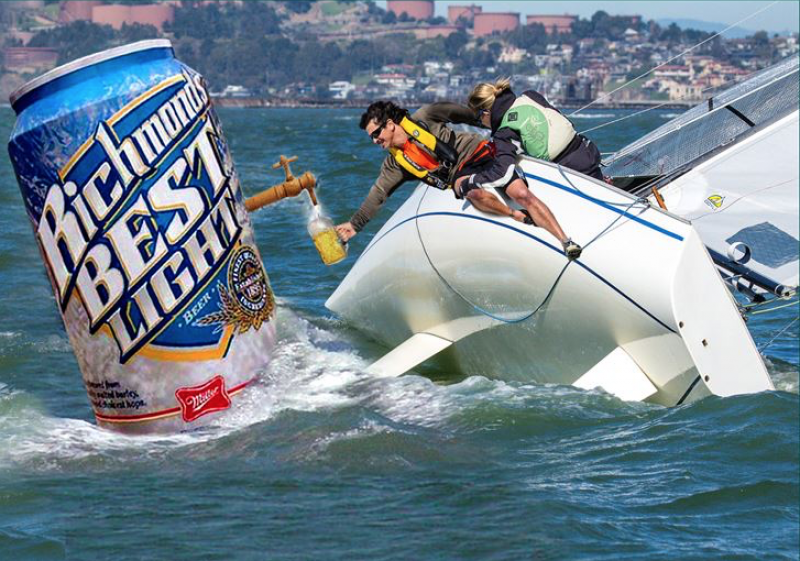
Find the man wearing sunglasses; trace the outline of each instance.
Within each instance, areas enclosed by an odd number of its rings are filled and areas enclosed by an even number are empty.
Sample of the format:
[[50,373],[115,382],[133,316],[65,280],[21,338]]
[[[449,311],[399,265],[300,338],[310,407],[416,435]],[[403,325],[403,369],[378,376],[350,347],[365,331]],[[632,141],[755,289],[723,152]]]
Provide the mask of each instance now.
[[[371,104],[360,120],[360,128],[366,131],[372,142],[390,153],[384,160],[379,175],[362,204],[349,221],[337,226],[336,230],[342,240],[347,241],[361,231],[398,187],[407,181],[422,181],[439,188],[447,188],[458,177],[468,173],[476,164],[491,156],[487,143],[480,135],[464,132],[455,132],[447,126],[452,123],[481,126],[475,112],[464,106],[450,102],[439,102],[423,106],[413,114],[389,101],[378,101]],[[511,217],[521,222],[528,218],[521,212],[510,208],[488,191],[476,188],[466,196],[474,206],[482,211]],[[428,143],[420,142],[426,136],[433,139]]]

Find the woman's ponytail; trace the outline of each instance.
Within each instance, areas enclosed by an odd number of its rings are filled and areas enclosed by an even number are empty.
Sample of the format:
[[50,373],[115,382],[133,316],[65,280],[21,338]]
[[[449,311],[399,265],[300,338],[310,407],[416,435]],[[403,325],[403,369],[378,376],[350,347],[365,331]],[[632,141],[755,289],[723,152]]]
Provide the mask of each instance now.
[[484,81],[475,86],[469,96],[468,103],[469,107],[475,111],[487,110],[491,108],[496,98],[504,91],[510,89],[510,78],[503,78],[498,80],[493,84]]

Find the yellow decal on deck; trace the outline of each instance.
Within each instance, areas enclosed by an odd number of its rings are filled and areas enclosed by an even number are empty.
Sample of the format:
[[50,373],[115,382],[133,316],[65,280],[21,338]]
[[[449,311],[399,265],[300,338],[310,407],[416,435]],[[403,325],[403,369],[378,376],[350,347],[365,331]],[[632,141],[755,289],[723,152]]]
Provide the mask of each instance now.
[[718,210],[722,205],[724,201],[725,197],[720,195],[710,195],[704,202],[713,210]]

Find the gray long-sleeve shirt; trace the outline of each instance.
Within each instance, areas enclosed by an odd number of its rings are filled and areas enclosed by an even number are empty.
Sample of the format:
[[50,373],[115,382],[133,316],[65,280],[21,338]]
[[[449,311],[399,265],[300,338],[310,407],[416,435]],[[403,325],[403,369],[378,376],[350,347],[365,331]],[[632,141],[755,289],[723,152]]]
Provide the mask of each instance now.
[[[480,126],[473,111],[462,105],[450,102],[438,102],[423,106],[411,115],[411,120],[425,125],[431,133],[439,139],[454,147],[458,156],[455,170],[473,153],[483,138],[477,134],[451,131],[447,123],[475,125]],[[379,175],[359,209],[355,212],[350,221],[354,229],[358,232],[374,217],[388,198],[405,181],[418,180],[398,164],[393,156],[389,155],[383,161]]]

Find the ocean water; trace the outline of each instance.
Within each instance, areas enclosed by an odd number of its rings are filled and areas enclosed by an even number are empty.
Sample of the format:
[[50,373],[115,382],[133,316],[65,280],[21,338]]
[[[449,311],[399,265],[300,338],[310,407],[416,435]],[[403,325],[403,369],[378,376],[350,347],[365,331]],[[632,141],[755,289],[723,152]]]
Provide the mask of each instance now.
[[[97,560],[426,559],[552,560],[567,559],[797,559],[800,540],[798,468],[798,325],[771,339],[798,314],[797,306],[751,319],[749,326],[764,355],[777,391],[725,399],[715,398],[676,408],[624,402],[601,392],[587,392],[568,387],[502,383],[480,376],[463,379],[430,370],[391,380],[372,380],[364,367],[387,351],[335,318],[322,305],[369,240],[413,186],[401,188],[370,227],[352,241],[348,260],[331,268],[323,266],[305,231],[308,207],[301,199],[287,200],[253,214],[256,235],[278,301],[279,346],[272,361],[233,411],[224,413],[206,430],[171,436],[127,438],[95,427],[76,363],[60,319],[8,158],[0,159],[0,173],[0,560],[55,559]],[[294,173],[310,170],[320,178],[319,198],[334,221],[345,221],[360,202],[378,171],[382,155],[358,128],[358,110],[229,109],[219,113],[247,194],[282,180],[270,166],[282,154],[299,156]],[[665,122],[664,112],[655,111],[590,134],[607,153]],[[575,120],[583,131],[624,114],[606,111]],[[13,125],[13,111],[0,108],[0,132],[7,138]]]

